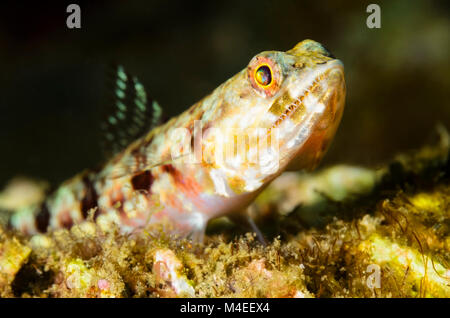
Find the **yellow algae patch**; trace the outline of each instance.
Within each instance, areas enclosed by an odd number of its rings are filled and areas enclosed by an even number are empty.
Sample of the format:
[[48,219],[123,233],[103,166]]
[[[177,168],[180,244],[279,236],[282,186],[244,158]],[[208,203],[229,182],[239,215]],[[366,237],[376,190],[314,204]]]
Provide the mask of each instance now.
[[31,252],[31,248],[27,246],[20,243],[16,238],[13,238],[4,242],[0,243],[0,286],[5,284],[9,284],[13,281],[15,276],[22,266],[28,259]]
[[93,274],[90,269],[86,266],[82,260],[77,258],[68,262],[65,269],[66,281],[65,279],[66,286],[70,289],[75,289],[79,290],[82,289],[86,289],[91,286],[92,282]]
[[367,240],[361,243],[360,248],[365,251],[369,251],[372,260],[381,266],[382,270],[388,273],[392,271],[395,276],[403,280],[396,283],[404,285],[411,285],[410,288],[404,288],[405,291],[409,291],[410,294],[404,296],[421,297],[450,297],[450,280],[446,273],[448,270],[440,263],[423,254],[417,249],[392,242],[387,238],[374,234]]
[[[409,199],[414,206],[418,209],[433,212],[438,212],[442,211],[444,204],[443,200],[438,196],[434,194],[426,193],[421,192],[415,195],[410,198]],[[450,211],[447,212],[450,213]]]

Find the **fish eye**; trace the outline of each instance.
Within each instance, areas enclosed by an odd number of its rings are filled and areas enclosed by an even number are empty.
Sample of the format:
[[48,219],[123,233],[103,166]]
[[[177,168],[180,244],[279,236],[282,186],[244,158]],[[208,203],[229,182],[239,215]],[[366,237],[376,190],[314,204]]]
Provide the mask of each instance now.
[[268,65],[264,64],[262,65],[256,69],[254,77],[257,83],[263,87],[268,86],[272,83],[272,73],[271,69]]
[[271,97],[276,94],[279,90],[283,81],[283,76],[280,64],[277,62],[276,55],[270,53],[263,53],[255,56],[249,63],[247,70],[247,77],[249,82],[258,95],[265,97]]

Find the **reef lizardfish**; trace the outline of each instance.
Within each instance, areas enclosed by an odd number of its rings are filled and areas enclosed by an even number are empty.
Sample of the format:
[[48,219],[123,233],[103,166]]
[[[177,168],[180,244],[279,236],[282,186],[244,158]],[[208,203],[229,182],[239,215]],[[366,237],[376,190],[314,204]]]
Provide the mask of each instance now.
[[[178,116],[156,127],[146,126],[147,133],[127,145],[96,171],[86,171],[63,183],[39,205],[16,211],[9,220],[10,227],[29,234],[60,228],[68,228],[92,216],[100,224],[117,223],[123,232],[129,232],[151,225],[161,225],[164,231],[201,241],[207,223],[210,219],[243,211],[268,184],[285,170],[310,170],[317,166],[327,149],[336,131],[343,113],[345,94],[343,64],[332,56],[323,46],[313,40],[304,40],[287,52],[265,51],[253,57],[246,68],[215,89],[212,93]],[[133,106],[142,111],[149,107],[142,85],[119,69],[117,81],[117,114],[108,118],[110,126],[119,126],[121,120],[129,114],[125,101],[126,87],[131,81],[134,92]],[[136,125],[146,119],[136,115]],[[153,102],[153,108],[158,112],[160,108]],[[191,138],[197,134],[202,138]]]

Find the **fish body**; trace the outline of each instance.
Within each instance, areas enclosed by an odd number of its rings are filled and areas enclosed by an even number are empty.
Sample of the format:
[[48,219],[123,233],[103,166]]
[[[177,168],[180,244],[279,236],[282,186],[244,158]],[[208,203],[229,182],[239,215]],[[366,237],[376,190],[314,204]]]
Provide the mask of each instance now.
[[253,57],[247,67],[218,87],[210,94],[176,117],[150,131],[110,159],[100,170],[84,172],[65,182],[41,204],[15,213],[10,220],[10,226],[28,234],[44,232],[50,229],[67,228],[84,221],[92,213],[95,220],[103,225],[113,221],[126,233],[152,225],[161,225],[164,231],[201,240],[208,221],[219,216],[228,215],[242,211],[275,178],[286,170],[309,170],[315,168],[325,153],[336,131],[343,113],[345,97],[345,85],[343,65],[318,43],[311,40],[304,40],[287,52],[265,51]]

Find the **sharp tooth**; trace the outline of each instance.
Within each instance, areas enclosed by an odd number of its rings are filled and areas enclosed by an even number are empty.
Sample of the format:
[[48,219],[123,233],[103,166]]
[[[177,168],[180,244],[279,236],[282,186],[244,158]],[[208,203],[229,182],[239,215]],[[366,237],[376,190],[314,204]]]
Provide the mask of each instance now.
[[[322,113],[325,107],[323,104],[318,104],[318,99],[310,94],[311,90],[320,83],[321,83],[325,76],[325,73],[322,73],[317,76],[313,78],[311,84],[304,90],[302,94],[289,105],[283,114],[276,120],[271,129],[275,128],[281,124],[285,119],[290,117],[295,111],[299,107],[303,104],[306,108],[308,112],[317,112]],[[294,96],[296,95],[292,95],[292,90],[290,95]]]

